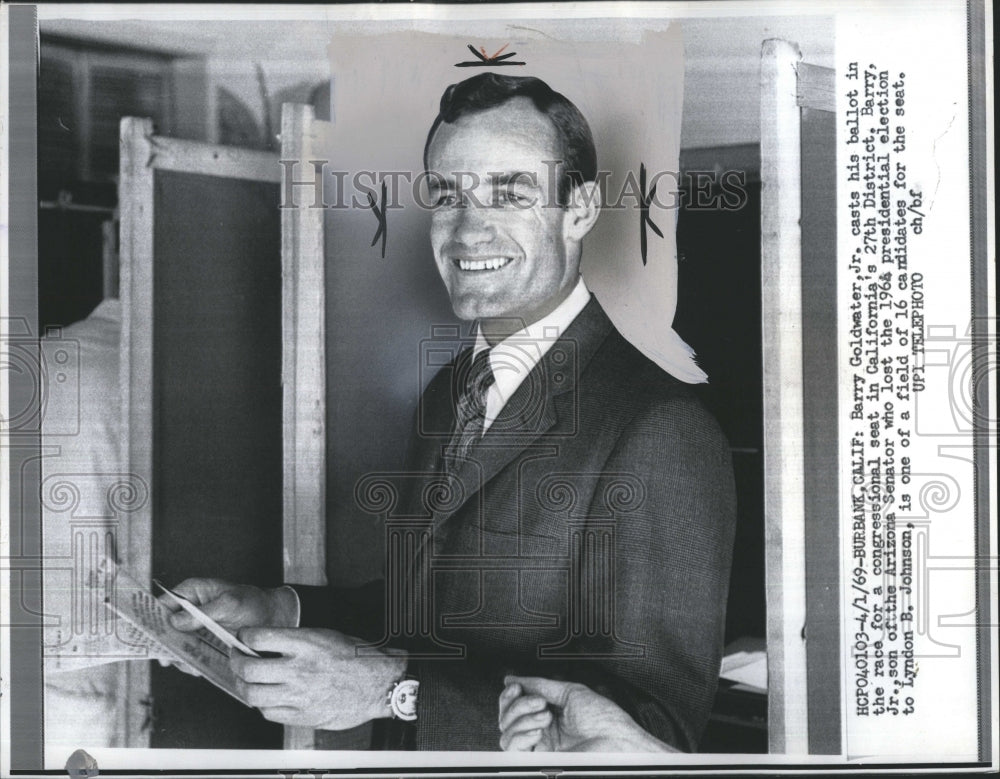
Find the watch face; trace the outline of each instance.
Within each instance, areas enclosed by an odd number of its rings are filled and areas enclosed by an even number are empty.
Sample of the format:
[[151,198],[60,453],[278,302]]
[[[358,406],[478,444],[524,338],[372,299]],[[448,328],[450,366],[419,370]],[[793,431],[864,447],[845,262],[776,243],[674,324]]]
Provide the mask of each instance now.
[[409,720],[416,720],[416,713],[419,681],[412,679],[407,679],[398,683],[391,692],[390,705],[393,715],[400,719]]

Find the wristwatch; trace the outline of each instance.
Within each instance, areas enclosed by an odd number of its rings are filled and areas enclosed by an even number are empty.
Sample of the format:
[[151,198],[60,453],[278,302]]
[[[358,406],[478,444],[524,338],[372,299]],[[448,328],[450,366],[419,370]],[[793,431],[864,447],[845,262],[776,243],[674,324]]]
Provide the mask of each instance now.
[[413,721],[417,719],[417,708],[418,692],[420,683],[416,678],[407,677],[394,684],[387,694],[387,702],[393,718],[408,721]]

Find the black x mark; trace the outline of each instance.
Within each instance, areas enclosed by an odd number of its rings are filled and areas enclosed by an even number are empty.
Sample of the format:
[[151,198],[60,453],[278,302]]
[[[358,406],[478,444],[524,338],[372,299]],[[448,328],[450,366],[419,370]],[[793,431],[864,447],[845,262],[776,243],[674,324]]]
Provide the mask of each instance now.
[[381,236],[381,258],[385,257],[387,237],[387,226],[386,199],[387,195],[386,182],[383,181],[381,187],[381,200],[382,204],[380,208],[378,203],[371,192],[367,193],[369,204],[378,222],[378,228],[371,242],[370,246],[374,246]]
[[527,64],[522,61],[510,61],[510,58],[516,56],[516,52],[512,52],[505,54],[500,54],[508,44],[506,44],[492,56],[487,56],[484,49],[478,50],[469,43],[468,48],[477,58],[477,60],[460,62],[455,64],[456,67],[478,67],[501,66],[521,66]]
[[646,171],[644,163],[640,163],[640,195],[642,199],[642,204],[640,210],[640,245],[642,262],[644,266],[647,264],[647,234],[646,229],[648,225],[659,237],[663,238],[663,234],[659,228],[651,220],[649,214],[649,206],[655,194],[657,185],[655,183],[648,194],[645,193],[646,183]]

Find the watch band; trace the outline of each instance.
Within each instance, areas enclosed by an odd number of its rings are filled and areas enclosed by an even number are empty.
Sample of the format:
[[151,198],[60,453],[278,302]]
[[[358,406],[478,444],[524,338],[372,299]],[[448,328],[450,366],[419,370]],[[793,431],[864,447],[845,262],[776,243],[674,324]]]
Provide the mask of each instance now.
[[418,693],[420,682],[416,679],[408,677],[394,683],[387,695],[387,702],[393,718],[408,721],[413,721],[417,719],[417,707]]

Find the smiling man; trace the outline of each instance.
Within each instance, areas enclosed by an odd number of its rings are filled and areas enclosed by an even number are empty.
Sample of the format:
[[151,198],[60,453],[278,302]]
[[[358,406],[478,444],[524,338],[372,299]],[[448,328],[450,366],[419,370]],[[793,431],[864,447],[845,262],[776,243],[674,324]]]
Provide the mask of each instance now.
[[[447,88],[424,150],[433,208],[430,245],[456,315],[475,322],[475,343],[432,379],[421,399],[407,460],[410,487],[400,493],[395,515],[430,521],[427,538],[395,559],[385,578],[355,590],[288,587],[268,591],[211,580],[189,580],[177,588],[255,648],[281,657],[232,659],[249,701],[277,722],[335,730],[379,719],[383,748],[498,750],[497,702],[509,673],[582,683],[613,701],[644,729],[674,748],[694,750],[711,708],[719,670],[735,518],[734,488],[728,446],[715,421],[685,385],[652,363],[618,333],[580,275],[582,244],[600,213],[596,155],[588,124],[574,105],[539,79],[484,73]],[[187,616],[177,614],[176,626],[191,629]]]

